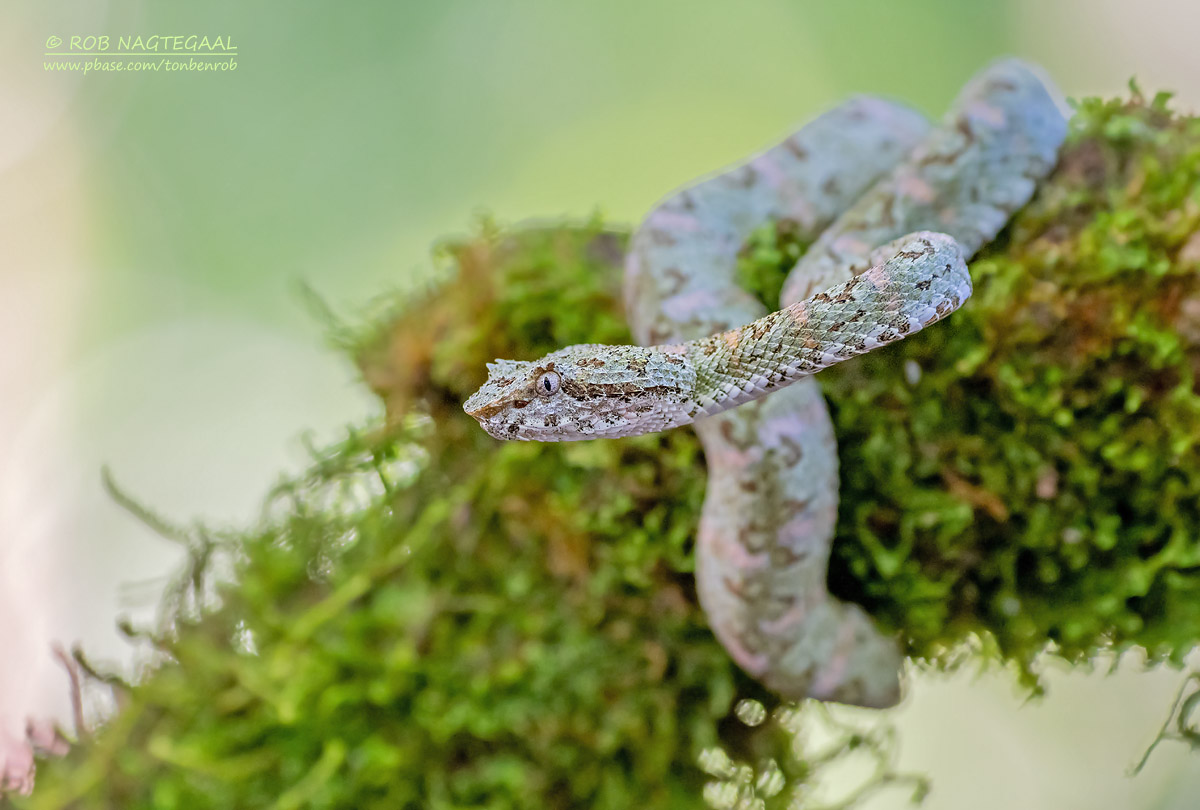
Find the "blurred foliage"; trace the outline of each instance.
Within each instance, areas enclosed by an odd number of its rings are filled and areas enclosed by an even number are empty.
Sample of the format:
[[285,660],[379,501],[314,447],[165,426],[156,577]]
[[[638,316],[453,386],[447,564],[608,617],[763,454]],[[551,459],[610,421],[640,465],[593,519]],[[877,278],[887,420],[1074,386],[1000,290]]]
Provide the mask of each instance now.
[[1195,716],[1197,709],[1200,705],[1200,672],[1193,671],[1188,674],[1178,692],[1167,717],[1155,738],[1147,748],[1139,761],[1130,770],[1130,775],[1137,775],[1143,770],[1157,746],[1164,742],[1174,742],[1186,744],[1193,752],[1200,751],[1200,724]]
[[[713,806],[782,808],[818,781],[823,764],[868,750],[878,767],[855,797],[896,781],[887,733],[847,731],[825,752],[796,745],[797,716],[739,673],[707,629],[693,592],[691,545],[706,480],[701,450],[691,431],[579,444],[496,443],[460,410],[493,357],[530,358],[572,342],[628,342],[618,298],[623,237],[596,222],[500,232],[490,225],[438,251],[454,270],[440,289],[398,307],[351,339],[366,382],[383,397],[388,418],[318,452],[307,474],[279,485],[268,500],[260,527],[239,535],[175,529],[142,515],[194,551],[186,583],[171,591],[163,628],[147,634],[162,659],[135,684],[119,684],[122,710],[63,759],[43,762],[30,808],[467,808],[685,808],[704,796]],[[1128,102],[1082,102],[1058,171],[973,269],[975,297],[947,323],[823,374],[841,445],[843,503],[830,580],[833,593],[866,604],[884,625],[903,631],[913,656],[947,668],[973,655],[1009,662],[1034,689],[1033,659],[1043,650],[1079,662],[1098,649],[1144,645],[1156,660],[1177,660],[1200,639],[1200,502],[1200,393],[1200,120],[1172,116],[1162,96],[1148,103],[1137,94]],[[768,301],[800,248],[788,236],[765,228],[744,251],[742,273]],[[205,579],[211,559],[227,559],[234,574],[221,585]]]

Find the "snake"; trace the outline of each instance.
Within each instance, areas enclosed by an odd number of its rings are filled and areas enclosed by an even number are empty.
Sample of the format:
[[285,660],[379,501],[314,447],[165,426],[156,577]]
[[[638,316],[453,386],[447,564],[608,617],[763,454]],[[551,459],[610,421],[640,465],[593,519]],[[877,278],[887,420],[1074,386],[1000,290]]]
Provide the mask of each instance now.
[[[826,367],[893,343],[938,322],[963,305],[973,291],[967,261],[997,234],[1053,168],[1068,128],[1053,87],[1038,68],[1011,57],[991,63],[969,81],[937,126],[903,103],[859,95],[820,115],[768,150],[674,192],[655,206],[632,235],[625,258],[624,300],[635,345],[580,344],[562,348],[535,360],[499,360],[487,364],[487,379],[463,406],[496,439],[552,442],[627,437],[692,424],[703,446],[708,478],[695,543],[695,573],[699,602],[716,637],[743,671],[786,700],[809,698],[874,708],[888,708],[901,700],[903,655],[898,635],[881,630],[861,606],[831,597],[825,583],[837,516],[839,472],[837,448],[828,407],[813,375]],[[812,244],[785,278],[778,310],[773,312],[736,282],[738,254],[755,230],[773,223]]]

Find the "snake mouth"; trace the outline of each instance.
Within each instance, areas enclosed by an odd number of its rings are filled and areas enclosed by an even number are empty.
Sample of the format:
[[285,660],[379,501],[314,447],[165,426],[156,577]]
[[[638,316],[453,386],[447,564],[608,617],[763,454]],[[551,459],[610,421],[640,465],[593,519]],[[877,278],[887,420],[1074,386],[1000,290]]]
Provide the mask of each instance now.
[[503,440],[509,440],[522,438],[517,433],[518,428],[515,424],[511,426],[493,418],[494,414],[492,416],[486,415],[481,415],[477,412],[467,411],[468,415],[472,416],[480,425],[486,433],[496,439]]
[[463,404],[464,411],[469,415],[474,418],[486,427],[486,422],[494,417],[504,409],[506,403],[498,402],[491,402],[484,398],[475,399],[479,395],[474,395]]
[[517,422],[504,418],[504,414],[513,404],[511,400],[504,398],[497,399],[480,390],[472,395],[463,405],[464,412],[476,420],[487,434],[498,440],[529,440],[533,437],[525,435],[526,431]]

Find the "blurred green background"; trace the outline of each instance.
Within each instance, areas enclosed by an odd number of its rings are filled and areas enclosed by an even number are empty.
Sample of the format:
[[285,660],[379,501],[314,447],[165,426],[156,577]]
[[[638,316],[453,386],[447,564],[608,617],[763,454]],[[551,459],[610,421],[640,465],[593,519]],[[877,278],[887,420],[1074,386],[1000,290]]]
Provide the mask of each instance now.
[[[937,116],[967,78],[995,55],[1016,54],[1043,64],[1068,96],[1120,93],[1134,74],[1147,90],[1175,89],[1185,109],[1200,100],[1199,7],[1195,2],[1092,0],[784,2],[556,3],[549,0],[371,4],[294,3],[30,2],[0,5],[0,323],[0,576],[24,618],[8,666],[45,674],[0,699],[0,719],[26,704],[61,714],[63,692],[40,639],[78,637],[116,662],[129,656],[111,628],[119,612],[145,618],[174,555],[103,498],[97,470],[105,462],[138,497],[172,515],[233,523],[248,520],[277,471],[303,463],[297,438],[306,428],[325,438],[376,406],[357,385],[351,364],[329,349],[297,290],[303,280],[340,312],[355,313],[382,291],[415,284],[430,270],[429,247],[437,238],[464,232],[482,210],[506,223],[593,213],[630,223],[674,187],[770,144],[795,125],[852,93],[891,94]],[[1051,674],[1048,700],[1021,708],[1002,672],[978,681],[921,679],[900,717],[905,766],[930,772],[936,785],[928,807],[1192,808],[1200,795],[1200,761],[1163,749],[1136,783],[1122,776],[1162,720],[1177,674],[1139,675],[1130,661],[1115,678]],[[229,36],[238,48],[237,70],[226,73],[63,73],[43,68],[48,36],[178,34]],[[16,614],[0,595],[0,628]]]

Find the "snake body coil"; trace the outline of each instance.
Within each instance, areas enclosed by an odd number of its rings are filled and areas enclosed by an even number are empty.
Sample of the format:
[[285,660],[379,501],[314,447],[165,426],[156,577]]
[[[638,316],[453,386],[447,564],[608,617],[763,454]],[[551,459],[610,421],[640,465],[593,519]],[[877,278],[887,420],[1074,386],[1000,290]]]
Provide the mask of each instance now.
[[[1037,73],[1018,61],[996,62],[967,85],[941,125],[931,130],[919,113],[871,97],[855,99],[819,117],[770,150],[669,196],[650,213],[634,235],[627,258],[625,296],[632,331],[642,346],[577,345],[536,360],[489,363],[489,378],[464,406],[496,438],[553,441],[636,435],[694,422],[706,454],[710,476],[697,539],[696,574],[700,599],[716,635],[740,666],[778,694],[881,707],[898,702],[901,653],[896,640],[880,633],[862,609],[829,598],[824,580],[836,516],[838,477],[836,446],[825,402],[810,375],[832,364],[903,338],[950,314],[971,294],[965,260],[996,234],[1052,167],[1066,124]],[[812,246],[786,279],[780,311],[766,314],[762,305],[733,281],[737,253],[753,228],[786,219]]]

